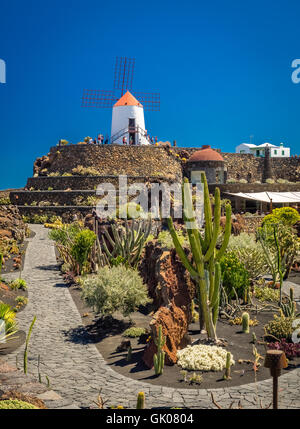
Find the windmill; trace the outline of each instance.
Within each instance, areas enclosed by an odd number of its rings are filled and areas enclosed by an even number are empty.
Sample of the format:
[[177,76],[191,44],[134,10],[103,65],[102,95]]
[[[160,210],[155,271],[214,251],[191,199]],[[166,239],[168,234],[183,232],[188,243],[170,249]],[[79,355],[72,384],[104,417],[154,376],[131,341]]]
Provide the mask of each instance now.
[[82,98],[82,107],[113,108],[111,135],[110,142],[120,144],[124,143],[124,139],[133,144],[149,144],[147,133],[145,129],[144,114],[144,109],[148,111],[159,111],[160,105],[160,94],[156,92],[139,92],[132,90],[132,86],[135,63],[135,59],[126,57],[117,57],[114,72],[114,84],[112,90],[93,90],[85,89]]

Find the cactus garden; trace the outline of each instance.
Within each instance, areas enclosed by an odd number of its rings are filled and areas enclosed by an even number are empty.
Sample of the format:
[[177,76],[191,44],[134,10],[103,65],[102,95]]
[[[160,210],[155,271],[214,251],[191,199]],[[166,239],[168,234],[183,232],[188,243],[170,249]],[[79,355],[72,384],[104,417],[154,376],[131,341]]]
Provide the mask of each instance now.
[[[229,201],[222,202],[219,187],[211,196],[205,173],[201,173],[203,216],[201,224],[196,219],[194,191],[187,178],[182,182],[182,198],[186,203],[181,222],[172,217],[159,221],[144,217],[140,208],[136,219],[118,217],[114,219],[102,220],[94,213],[70,222],[64,222],[59,217],[44,223],[44,235],[52,246],[63,284],[81,317],[81,323],[65,332],[65,340],[72,344],[95,344],[99,354],[115,373],[141,384],[193,391],[197,389],[231,388],[255,383],[259,389],[259,383],[270,378],[270,370],[263,365],[268,350],[282,350],[289,361],[284,373],[292,373],[300,362],[300,348],[295,327],[300,314],[299,305],[297,260],[300,248],[295,225],[300,218],[297,212],[287,208],[279,209],[262,219],[261,224],[252,234],[241,231],[238,235],[232,227],[232,209]],[[20,274],[10,281],[2,278],[1,318],[6,320],[5,342],[0,347],[7,356],[18,354],[18,348],[24,347],[24,373],[33,371],[35,357],[31,355],[30,345],[38,328],[38,316],[34,318],[23,334],[18,325],[18,312],[23,308],[25,315],[28,298],[26,281],[22,277],[22,268]],[[39,383],[50,387],[49,375],[43,375],[43,366],[47,367],[46,357],[38,355]],[[135,399],[138,410],[147,407],[147,397],[141,388]],[[127,407],[114,399],[113,395],[105,399],[114,407]],[[28,224],[27,230],[35,230],[35,225]],[[16,333],[19,340],[13,343]]]
[[[176,392],[188,392],[182,402],[163,398],[162,405],[170,409],[174,406],[215,408],[215,397],[210,398],[207,389],[222,389],[229,392],[243,392],[246,386],[256,386],[257,396],[251,406],[261,408],[260,386],[270,378],[270,369],[264,365],[268,350],[283,351],[287,362],[281,375],[292,378],[300,363],[300,347],[297,324],[300,318],[299,297],[300,278],[298,264],[300,245],[296,226],[300,217],[296,209],[280,207],[261,219],[260,224],[250,233],[243,230],[237,231],[233,224],[232,208],[229,200],[223,200],[218,186],[211,195],[205,174],[201,173],[201,182],[203,215],[200,222],[196,217],[194,188],[186,177],[181,185],[182,199],[185,203],[182,220],[172,216],[153,220],[131,202],[123,211],[127,215],[133,207],[139,215],[135,218],[120,216],[120,208],[115,218],[101,219],[95,211],[70,221],[59,217],[49,219],[43,224],[26,223],[28,248],[24,247],[25,262],[18,272],[12,268],[1,274],[2,287],[0,309],[0,319],[7,321],[0,350],[11,361],[16,360],[19,369],[26,375],[38,374],[37,384],[63,399],[65,394],[75,404],[82,404],[80,383],[72,386],[71,393],[66,388],[71,379],[57,378],[58,352],[72,358],[81,369],[72,373],[76,380],[80,374],[91,379],[86,385],[89,392],[84,402],[84,408],[138,408],[157,407],[161,405],[159,396],[145,393],[157,389],[171,389],[176,398]],[[57,307],[55,320],[51,321],[45,337],[56,339],[53,327],[62,333],[60,351],[44,353],[41,332],[43,320],[39,308],[47,312],[46,295],[42,294],[43,281],[49,286],[47,298]],[[35,408],[34,404],[15,400],[12,394],[1,401],[3,407]],[[123,399],[112,389],[126,381],[133,383],[133,393]],[[34,293],[30,295],[30,282],[33,263],[37,267],[40,277]],[[93,381],[93,374],[100,379],[110,368],[115,376],[107,375],[107,385],[97,393],[98,381]],[[197,391],[202,391],[206,401],[193,404],[187,399]],[[93,346],[93,371],[85,354],[89,346]],[[72,317],[63,309],[67,302],[72,312]],[[45,396],[31,395],[31,400],[39,401]],[[265,398],[264,407],[269,406],[272,399],[270,391],[270,398]],[[51,301],[53,294],[60,294],[59,300]],[[33,253],[35,262],[25,263]],[[72,354],[79,346],[81,355]],[[51,408],[51,400],[42,405]],[[31,299],[37,306],[30,308]],[[18,341],[12,340],[17,333]],[[40,240],[37,248],[32,246]],[[246,402],[247,393],[243,393]]]

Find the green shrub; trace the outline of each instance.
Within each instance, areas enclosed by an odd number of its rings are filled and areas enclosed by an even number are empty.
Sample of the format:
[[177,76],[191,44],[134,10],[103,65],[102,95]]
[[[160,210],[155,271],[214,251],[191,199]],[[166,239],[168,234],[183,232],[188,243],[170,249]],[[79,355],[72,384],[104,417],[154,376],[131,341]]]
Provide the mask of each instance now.
[[99,171],[92,167],[83,167],[82,165],[78,165],[78,166],[72,169],[72,173],[76,175],[85,176],[99,176],[100,174],[100,172]]
[[3,197],[1,198],[0,199],[0,205],[10,205],[11,203],[10,198],[8,197]]
[[96,236],[94,232],[88,229],[80,231],[75,238],[74,243],[71,249],[71,254],[79,266],[79,273],[82,273],[85,266],[87,262],[93,245],[96,239]]
[[35,224],[43,224],[47,222],[48,218],[48,216],[46,215],[40,215],[36,214],[31,218],[31,222]]
[[132,327],[127,329],[126,329],[123,334],[124,337],[134,338],[138,338],[143,335],[146,334],[146,329],[144,328],[136,327]]
[[277,208],[272,211],[272,213],[264,217],[263,221],[263,225],[268,224],[276,224],[281,223],[284,225],[291,226],[295,225],[299,220],[300,222],[300,216],[297,210],[291,207],[285,207],[281,208]]
[[75,223],[68,224],[64,224],[62,228],[57,229],[53,229],[49,231],[49,237],[52,241],[53,240],[59,244],[66,246],[68,243],[73,242],[76,236],[82,229],[81,225],[77,222],[73,222]]
[[49,217],[49,222],[53,224],[53,223],[58,222],[62,222],[62,218],[59,216],[53,215]]
[[253,280],[268,273],[268,266],[265,258],[265,254],[260,243],[256,241],[254,234],[248,234],[243,231],[240,235],[236,236],[231,235],[228,247],[228,250],[235,254],[236,256],[246,269],[249,275],[250,280]]
[[86,198],[85,198],[82,196],[78,196],[74,198],[74,204],[80,206],[80,205],[85,206],[96,206],[98,201],[98,198],[95,196],[89,196]]
[[[49,231],[49,238],[55,241],[58,250],[63,262],[66,266],[70,267],[69,271],[79,274],[79,270],[84,267],[79,268],[79,264],[82,259],[80,258],[85,258],[85,253],[86,247],[88,243],[84,242],[84,238],[78,238],[80,233],[82,232],[82,223],[78,222],[75,222],[71,224],[63,224],[58,228],[54,228]],[[81,250],[83,252],[80,257]]]
[[278,289],[273,289],[266,286],[264,287],[255,286],[254,288],[255,296],[258,300],[263,302],[266,301],[275,302],[279,302],[279,300],[280,294]]
[[38,204],[38,206],[43,207],[50,206],[53,204],[49,201],[40,201]]
[[286,184],[291,183],[289,181],[285,179],[279,178],[278,180],[277,178],[277,183]]
[[274,184],[275,182],[275,180],[270,178],[268,178],[267,180],[266,178],[266,183],[270,184]]
[[27,289],[27,285],[25,280],[20,278],[18,278],[16,279],[9,284],[11,285],[9,285],[11,289],[16,290],[20,289],[25,290]]
[[229,252],[221,259],[221,263],[222,279],[224,288],[228,298],[235,298],[234,288],[239,298],[244,298],[250,284],[248,272],[243,264],[239,259],[234,252]]
[[291,340],[292,334],[294,329],[292,325],[293,323],[294,318],[275,315],[274,314],[274,319],[268,322],[269,323],[265,325],[265,331],[268,336],[268,334],[279,340],[282,339]]
[[99,199],[98,197],[94,196],[88,196],[85,201],[85,204],[83,205],[92,206],[96,206]]
[[0,400],[0,409],[37,409],[39,408],[27,402],[21,401],[17,399],[10,399],[8,400]]
[[152,300],[148,299],[147,288],[139,274],[136,270],[126,268],[123,264],[110,268],[107,266],[100,268],[97,274],[89,276],[83,280],[82,291],[82,297],[86,300],[87,304],[91,306],[103,317],[111,315],[116,311],[120,311],[124,316],[128,316],[133,312],[141,305],[145,305]]

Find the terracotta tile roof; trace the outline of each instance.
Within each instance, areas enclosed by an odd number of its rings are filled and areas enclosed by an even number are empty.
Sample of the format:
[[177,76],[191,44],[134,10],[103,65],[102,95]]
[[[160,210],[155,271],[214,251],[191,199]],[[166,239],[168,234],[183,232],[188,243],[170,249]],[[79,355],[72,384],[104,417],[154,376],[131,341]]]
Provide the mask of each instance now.
[[204,145],[201,149],[193,153],[189,159],[188,162],[208,161],[224,161],[223,157],[218,152],[214,150],[208,145]]

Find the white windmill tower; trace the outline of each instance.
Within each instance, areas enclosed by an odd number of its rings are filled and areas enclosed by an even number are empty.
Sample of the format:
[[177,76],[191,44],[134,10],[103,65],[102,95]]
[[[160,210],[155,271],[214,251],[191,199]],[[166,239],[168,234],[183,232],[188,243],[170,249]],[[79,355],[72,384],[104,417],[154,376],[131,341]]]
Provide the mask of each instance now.
[[116,144],[123,144],[123,138],[125,137],[128,143],[139,145],[148,145],[149,143],[145,127],[144,110],[158,111],[160,107],[160,93],[138,92],[132,91],[134,95],[128,90],[132,88],[133,73],[135,62],[134,58],[121,57],[117,57],[114,76],[114,90],[84,90],[82,101],[82,106],[86,107],[113,108],[112,113],[111,137],[110,142]]
[[145,128],[144,109],[142,104],[128,91],[113,105],[112,115],[111,136],[111,143],[118,144],[122,144],[125,136],[127,143],[130,143],[134,145],[150,145]]

